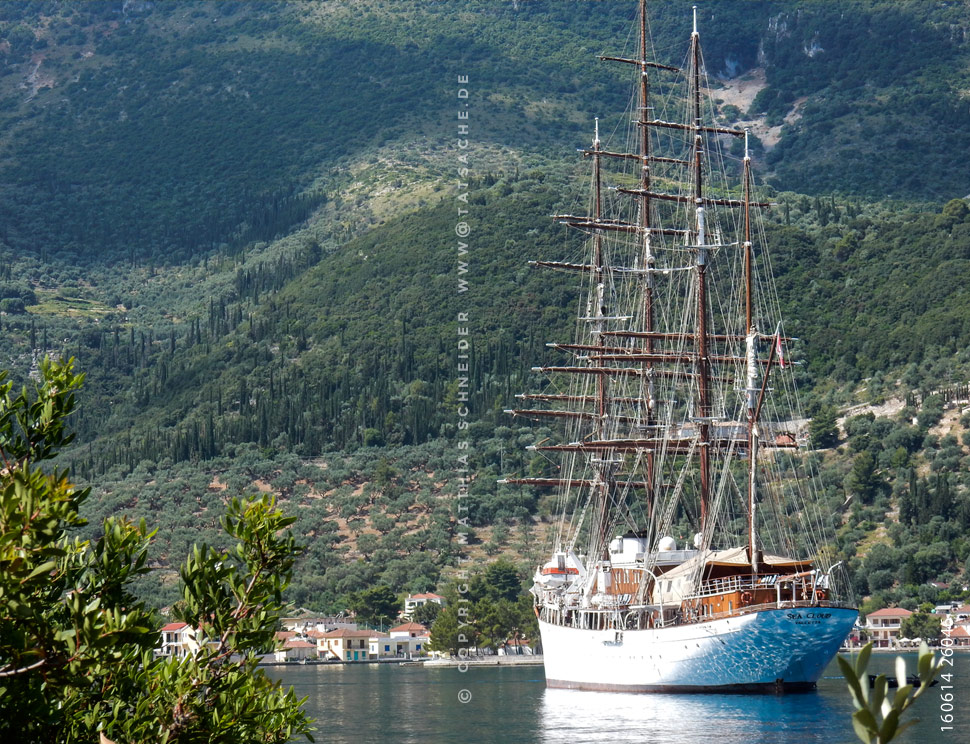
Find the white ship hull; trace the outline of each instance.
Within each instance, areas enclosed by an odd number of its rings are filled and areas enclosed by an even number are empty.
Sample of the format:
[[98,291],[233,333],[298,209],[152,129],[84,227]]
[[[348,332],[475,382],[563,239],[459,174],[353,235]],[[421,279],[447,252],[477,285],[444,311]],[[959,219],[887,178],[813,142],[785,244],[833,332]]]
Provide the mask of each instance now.
[[734,617],[657,629],[635,630],[586,630],[539,621],[547,682],[549,687],[626,692],[780,692],[812,689],[826,665],[830,662],[857,619],[857,610],[831,607],[799,607],[783,609],[769,609]]

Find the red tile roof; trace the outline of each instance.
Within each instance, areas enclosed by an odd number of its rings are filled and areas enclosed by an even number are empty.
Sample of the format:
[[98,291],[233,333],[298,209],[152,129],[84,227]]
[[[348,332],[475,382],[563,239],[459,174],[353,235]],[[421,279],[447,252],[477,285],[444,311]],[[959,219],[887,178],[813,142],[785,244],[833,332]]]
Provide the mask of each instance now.
[[427,633],[427,628],[423,625],[416,622],[409,622],[390,629],[388,632],[414,632]]
[[428,600],[437,599],[444,599],[443,596],[432,593],[418,593],[420,594],[409,595],[408,599],[430,599]]
[[170,632],[180,630],[184,628],[188,627],[188,624],[183,622],[173,622],[162,626],[161,631],[165,632],[166,631]]
[[868,618],[875,617],[907,617],[913,614],[912,612],[904,608],[895,607],[897,608],[885,608],[872,612],[867,615]]
[[284,645],[285,648],[316,648],[316,645],[302,640],[296,639],[288,639]]
[[324,634],[320,637],[329,638],[369,638],[374,635],[376,635],[376,632],[359,630],[351,630],[343,628],[337,630],[331,631]]

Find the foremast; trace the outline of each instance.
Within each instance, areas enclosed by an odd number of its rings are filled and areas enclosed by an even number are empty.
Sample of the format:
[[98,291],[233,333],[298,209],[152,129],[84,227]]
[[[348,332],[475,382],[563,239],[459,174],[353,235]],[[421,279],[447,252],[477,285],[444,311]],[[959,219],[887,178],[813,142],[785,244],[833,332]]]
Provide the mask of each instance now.
[[[604,559],[608,559],[606,538],[609,527],[607,510],[613,485],[614,465],[610,457],[590,458],[594,474],[593,485],[595,505],[593,531],[596,536],[594,544]],[[598,358],[603,355],[607,312],[602,232],[597,230],[593,234],[592,312],[588,312],[587,322],[592,323],[591,333]],[[594,420],[594,430],[597,440],[606,437],[605,425],[611,412],[609,398],[609,378],[605,371],[595,376],[596,388],[596,416]],[[595,224],[602,221],[602,198],[601,143],[599,135],[599,123],[596,119],[592,153],[594,179],[593,216]],[[596,362],[596,366],[603,368],[603,362]]]
[[[646,403],[643,419],[614,415],[613,404],[631,404],[631,398],[611,399],[608,376],[617,370],[608,365],[609,352],[618,350],[606,346],[607,320],[623,320],[609,317],[605,303],[605,265],[602,241],[605,232],[623,232],[637,234],[641,241],[640,257],[634,267],[620,270],[639,277],[642,284],[642,302],[644,350],[648,356],[654,355],[654,284],[655,258],[652,245],[651,202],[651,157],[649,119],[650,68],[679,72],[678,68],[647,60],[648,46],[646,0],[639,0],[639,56],[635,59],[601,56],[600,60],[636,65],[640,71],[637,125],[639,129],[638,152],[613,152],[602,149],[597,119],[592,148],[583,151],[583,156],[592,158],[593,176],[593,208],[590,216],[556,215],[556,219],[568,226],[593,232],[592,262],[586,265],[554,261],[531,261],[532,266],[592,273],[590,311],[584,320],[591,323],[592,344],[588,347],[577,344],[549,344],[558,349],[591,352],[588,371],[596,374],[596,390],[592,402],[585,396],[569,395],[519,396],[525,398],[580,403],[594,402],[596,412],[592,427],[595,441],[606,442],[617,433],[607,429],[606,424],[636,424],[651,432],[657,430],[656,397],[652,359],[643,362],[639,399]],[[578,486],[591,488],[594,499],[594,543],[604,559],[608,559],[607,543],[608,517],[611,490],[615,488],[635,488],[644,490],[644,500],[651,515],[654,507],[657,478],[655,453],[651,450],[646,453],[646,474],[643,480],[616,481],[616,466],[625,451],[595,446],[587,450],[580,445],[575,451],[586,451],[593,471],[593,479],[533,478],[511,478],[500,482],[571,488]],[[640,205],[634,222],[604,218],[602,207],[602,158],[639,161]],[[517,409],[506,411],[510,414],[540,416],[562,414],[582,419],[583,414],[562,412]],[[575,368],[538,368],[534,371],[580,372]],[[687,163],[669,158],[655,158],[662,162]],[[666,234],[678,234],[684,231],[666,229],[659,232]],[[639,370],[631,369],[626,372],[637,374]]]

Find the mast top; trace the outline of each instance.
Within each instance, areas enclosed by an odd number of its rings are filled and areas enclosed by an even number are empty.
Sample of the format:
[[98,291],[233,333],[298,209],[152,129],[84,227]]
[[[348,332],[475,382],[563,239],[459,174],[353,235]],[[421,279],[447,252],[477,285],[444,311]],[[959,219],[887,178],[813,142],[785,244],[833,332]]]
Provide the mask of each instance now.
[[697,9],[698,9],[697,5],[692,6],[693,12],[693,30],[692,35],[697,36],[698,34],[697,19]]
[[750,129],[745,127],[744,134],[744,161],[750,161],[749,150],[749,137]]
[[598,117],[594,117],[594,128],[595,126],[594,135],[593,146],[598,148],[600,144],[599,132],[598,127]]

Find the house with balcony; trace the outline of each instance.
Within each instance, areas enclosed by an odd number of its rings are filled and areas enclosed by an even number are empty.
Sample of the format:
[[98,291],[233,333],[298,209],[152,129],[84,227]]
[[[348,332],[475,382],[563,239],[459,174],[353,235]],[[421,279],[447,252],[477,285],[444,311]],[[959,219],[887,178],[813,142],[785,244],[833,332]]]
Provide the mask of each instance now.
[[970,605],[962,605],[958,606],[952,607],[948,614],[953,618],[954,622],[963,623],[970,621]]
[[167,657],[183,658],[197,651],[199,647],[194,629],[185,622],[173,622],[165,625],[161,628],[161,645],[156,651],[156,655]]
[[393,651],[392,655],[402,657],[425,656],[428,652],[427,646],[430,641],[428,630],[424,625],[414,622],[409,622],[390,629],[389,636],[390,646]]
[[884,608],[868,614],[864,628],[874,647],[879,648],[891,648],[896,646],[900,635],[900,627],[903,620],[913,614],[910,610],[898,608]]
[[966,648],[970,647],[970,626],[964,624],[953,626],[948,635],[945,631],[941,638],[949,636],[953,647]]
[[316,639],[318,656],[322,659],[337,660],[346,662],[365,661],[369,659],[371,637],[376,635],[375,631],[359,630],[353,630],[342,628],[320,634]]

